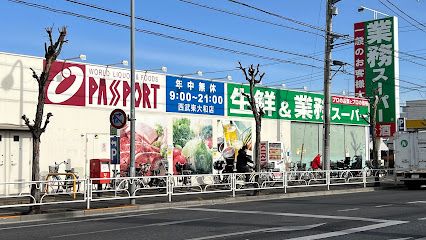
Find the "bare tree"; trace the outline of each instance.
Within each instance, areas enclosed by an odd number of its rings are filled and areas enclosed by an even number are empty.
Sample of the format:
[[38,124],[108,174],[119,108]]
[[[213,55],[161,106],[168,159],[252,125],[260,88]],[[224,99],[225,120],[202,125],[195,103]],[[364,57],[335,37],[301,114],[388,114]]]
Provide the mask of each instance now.
[[379,96],[375,95],[372,100],[371,107],[372,111],[370,119],[370,126],[372,138],[373,146],[373,159],[372,164],[375,169],[378,169],[379,165],[379,158],[378,160],[379,154],[379,150],[380,142],[378,137],[377,139],[376,127],[377,123],[376,119],[377,115],[377,106],[380,100]]
[[[49,43],[45,43],[45,57],[42,71],[39,76],[32,67],[32,77],[38,82],[38,99],[35,117],[32,124],[26,115],[23,115],[22,118],[32,135],[33,140],[32,169],[32,181],[40,181],[40,167],[39,163],[40,157],[40,140],[41,136],[46,130],[46,128],[50,121],[50,119],[53,115],[51,112],[47,113],[46,118],[43,125],[43,115],[46,96],[46,88],[48,81],[50,81],[49,77],[52,63],[55,62],[61,52],[63,44],[67,42],[65,39],[67,32],[66,27],[62,27],[59,31],[59,38],[53,43],[52,28],[45,28],[49,39]],[[36,184],[31,185],[31,193],[34,203],[40,202],[40,187]],[[40,206],[38,205],[30,207],[30,213],[40,213]]]
[[243,96],[246,97],[250,105],[250,109],[252,110],[256,125],[255,128],[256,134],[256,138],[254,148],[254,158],[255,168],[256,172],[260,172],[260,153],[259,148],[260,150],[261,132],[261,122],[263,115],[264,117],[264,112],[263,108],[258,106],[256,102],[254,89],[257,84],[261,83],[265,73],[260,74],[259,69],[259,63],[255,68],[251,64],[248,70],[241,65],[241,62],[239,62],[239,69],[242,70],[246,80],[249,84],[249,94],[245,93],[242,93]]

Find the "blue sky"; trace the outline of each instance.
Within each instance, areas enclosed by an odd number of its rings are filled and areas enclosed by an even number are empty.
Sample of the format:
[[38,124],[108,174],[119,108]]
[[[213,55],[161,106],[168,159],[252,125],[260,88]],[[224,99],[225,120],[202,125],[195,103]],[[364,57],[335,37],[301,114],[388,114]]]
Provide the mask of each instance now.
[[[186,74],[200,70],[204,72],[218,72],[205,74],[205,78],[217,78],[231,75],[234,82],[243,82],[243,77],[240,71],[224,71],[236,68],[238,60],[244,65],[261,63],[261,71],[266,72],[264,84],[270,86],[285,83],[288,88],[295,89],[307,86],[310,90],[321,91],[323,87],[322,61],[282,53],[283,51],[312,56],[323,60],[324,42],[323,36],[287,29],[283,25],[316,33],[321,32],[223,0],[186,0],[188,1],[252,17],[275,24],[267,24],[203,8],[177,0],[136,0],[136,15],[145,18],[181,27],[275,49],[281,52],[271,51],[228,42],[194,34],[142,21],[135,21],[138,28],[215,46],[278,59],[289,60],[304,64],[313,65],[321,68],[283,63],[220,51],[143,33],[136,33],[136,65],[138,69],[156,69],[167,65],[169,74]],[[129,58],[129,31],[125,29],[38,9],[7,1],[0,0],[2,31],[0,42],[0,51],[39,56],[43,56],[43,43],[47,40],[44,28],[48,26],[59,27],[65,25],[69,31],[69,42],[64,48],[61,58],[73,57],[83,53],[87,55],[87,62],[98,64],[110,64]],[[243,2],[274,13],[315,26],[325,27],[325,0],[294,0],[290,1],[276,0],[240,0]],[[372,11],[360,13],[356,10],[361,5],[392,15],[396,15],[377,0],[343,0],[338,3],[339,15],[334,18],[333,25],[334,32],[353,35],[353,23],[373,19]],[[426,27],[422,32],[399,17],[399,47],[401,51],[426,58]],[[63,0],[23,0],[122,24],[129,24],[128,18],[70,3]],[[400,79],[422,85],[426,85],[426,60],[404,56],[417,64],[400,59]],[[424,0],[389,0],[421,23],[426,23],[426,4]],[[78,0],[122,12],[129,13],[129,0]],[[339,93],[347,89],[354,91],[353,76],[338,73],[333,79],[332,92]],[[418,92],[401,89],[401,100],[424,99],[426,95],[426,89],[407,83],[400,83],[403,87],[419,88]],[[353,44],[338,47],[333,53],[333,59],[353,63]],[[354,72],[349,66],[348,71]]]

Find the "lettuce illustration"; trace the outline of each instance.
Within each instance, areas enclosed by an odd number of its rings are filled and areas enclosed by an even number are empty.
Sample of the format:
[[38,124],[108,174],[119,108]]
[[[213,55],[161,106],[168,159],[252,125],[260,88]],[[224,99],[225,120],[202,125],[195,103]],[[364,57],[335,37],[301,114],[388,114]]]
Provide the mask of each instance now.
[[194,133],[191,129],[190,124],[190,120],[187,118],[181,118],[173,121],[173,139],[175,146],[177,145],[181,146],[185,146],[188,141],[194,137]]
[[196,172],[200,174],[208,174],[212,172],[212,154],[211,152],[204,143],[202,141],[197,144],[197,147],[195,153],[194,152],[195,164]]

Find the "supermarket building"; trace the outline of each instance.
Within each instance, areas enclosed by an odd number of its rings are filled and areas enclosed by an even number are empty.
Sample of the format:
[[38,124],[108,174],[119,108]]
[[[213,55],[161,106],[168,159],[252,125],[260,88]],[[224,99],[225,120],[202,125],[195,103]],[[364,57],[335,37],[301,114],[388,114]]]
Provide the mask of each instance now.
[[[255,123],[242,92],[248,92],[248,86],[241,84],[199,79],[142,71],[136,71],[136,130],[139,134],[136,157],[141,162],[163,160],[172,166],[174,162],[173,155],[177,146],[181,152],[182,158],[193,162],[197,173],[215,173],[212,164],[221,156],[223,149],[231,147],[237,149],[255,139],[254,132]],[[44,114],[51,112],[53,116],[41,140],[40,161],[41,176],[48,174],[48,166],[66,160],[78,173],[80,177],[89,177],[89,160],[95,158],[110,158],[111,133],[109,117],[112,110],[118,108],[129,112],[130,102],[130,70],[83,63],[59,61],[53,64],[48,87]],[[262,87],[256,89],[256,97],[264,109],[265,115],[262,121],[262,139],[266,147],[271,147],[271,151],[265,148],[262,157],[266,160],[274,161],[277,168],[284,169],[287,163],[300,161],[308,164],[322,149],[322,118],[323,94]],[[41,72],[43,59],[39,57],[0,53],[0,164],[0,182],[13,182],[30,180],[32,138],[21,117],[25,113],[31,120],[35,114],[38,84],[32,77],[31,67],[37,72]],[[333,96],[331,110],[332,125],[331,130],[331,161],[341,160],[348,156],[361,155],[364,160],[369,159],[368,152],[369,129],[364,117],[368,112],[368,100],[343,96]],[[128,153],[125,130],[121,134],[121,167],[127,163]],[[191,159],[194,154],[206,156],[202,159]],[[172,172],[173,168],[169,167],[167,171]]]

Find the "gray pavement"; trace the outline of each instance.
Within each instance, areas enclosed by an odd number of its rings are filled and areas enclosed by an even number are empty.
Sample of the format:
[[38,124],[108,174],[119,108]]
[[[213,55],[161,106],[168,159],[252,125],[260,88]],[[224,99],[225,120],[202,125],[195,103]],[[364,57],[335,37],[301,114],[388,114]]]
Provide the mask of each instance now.
[[0,225],[0,239],[104,239],[192,239],[196,240],[209,239],[395,239],[426,239],[426,190],[411,191],[401,188],[392,188],[374,191],[344,194],[289,198],[282,198],[212,205],[184,206],[144,211],[135,211],[127,213],[102,215],[61,220],[54,220]]

